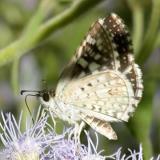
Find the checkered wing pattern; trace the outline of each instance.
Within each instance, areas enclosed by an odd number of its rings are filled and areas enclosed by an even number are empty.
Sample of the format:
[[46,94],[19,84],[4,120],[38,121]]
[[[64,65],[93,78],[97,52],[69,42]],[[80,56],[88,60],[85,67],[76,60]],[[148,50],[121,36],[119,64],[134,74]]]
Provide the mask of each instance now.
[[[143,84],[142,86],[141,72],[137,64],[135,64],[133,56],[133,51],[130,36],[128,31],[122,19],[115,14],[112,14],[107,17],[103,19],[100,19],[93,24],[89,30],[84,40],[80,46],[77,50],[75,55],[71,61],[61,74],[59,83],[58,84],[56,92],[56,96],[61,99],[64,103],[70,104],[79,110],[83,120],[90,124],[92,128],[96,129],[95,128],[94,118],[104,121],[127,121],[137,106],[142,96]],[[87,121],[87,116],[93,118],[93,123]],[[96,128],[100,126],[97,123]]]

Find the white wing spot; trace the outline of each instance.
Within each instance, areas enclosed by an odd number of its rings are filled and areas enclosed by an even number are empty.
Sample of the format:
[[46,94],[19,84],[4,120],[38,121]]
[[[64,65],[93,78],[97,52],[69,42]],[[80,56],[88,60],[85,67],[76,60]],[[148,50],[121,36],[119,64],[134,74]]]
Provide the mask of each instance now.
[[86,40],[89,44],[93,44],[92,45],[96,43],[95,39],[92,38],[90,34],[89,33],[86,39]]
[[117,19],[116,22],[117,24],[122,26],[124,29],[124,25],[123,27],[122,23],[120,19]]
[[101,55],[100,54],[96,54],[94,58],[96,60],[100,59],[101,57]]
[[115,20],[117,17],[118,16],[114,13],[112,13],[111,15]]
[[86,68],[88,64],[88,62],[83,58],[82,58],[77,62],[84,68]]
[[102,26],[104,23],[104,19],[99,19],[98,21]]
[[99,64],[98,64],[94,62],[93,61],[90,65],[89,63],[89,68],[91,72],[95,70],[99,67]]

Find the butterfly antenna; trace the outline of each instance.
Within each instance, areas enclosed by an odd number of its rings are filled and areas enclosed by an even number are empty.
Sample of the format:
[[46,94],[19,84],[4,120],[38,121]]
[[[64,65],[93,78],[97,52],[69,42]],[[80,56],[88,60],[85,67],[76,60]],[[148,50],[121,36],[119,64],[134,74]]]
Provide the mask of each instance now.
[[[20,93],[22,95],[27,92],[31,92],[32,94],[32,92],[39,93],[39,95],[41,91],[33,90],[21,90]],[[30,95],[33,96],[39,96],[37,95]]]
[[[41,94],[27,94],[25,97],[25,103],[27,107],[29,113],[32,119],[32,123],[34,124],[34,122],[35,122],[32,114],[27,102],[27,98],[30,96],[34,96],[39,97],[40,95]],[[22,90],[21,93],[22,96],[24,92],[28,92],[28,90]],[[31,91],[33,92],[37,92],[37,91]],[[39,93],[39,90],[38,92]]]
[[33,116],[29,107],[27,101],[28,96],[34,96],[30,94],[29,94],[25,96],[25,103],[29,113],[32,119],[32,121],[33,125],[35,121],[34,120]]
[[[32,119],[33,125],[35,122],[35,121],[32,114],[27,102],[27,98],[30,96],[40,97],[41,93],[41,91],[31,90],[21,90],[20,94],[23,95],[23,94],[28,92],[30,93],[26,95],[25,98],[25,103],[29,113]],[[31,93],[37,93],[35,94],[29,94]]]

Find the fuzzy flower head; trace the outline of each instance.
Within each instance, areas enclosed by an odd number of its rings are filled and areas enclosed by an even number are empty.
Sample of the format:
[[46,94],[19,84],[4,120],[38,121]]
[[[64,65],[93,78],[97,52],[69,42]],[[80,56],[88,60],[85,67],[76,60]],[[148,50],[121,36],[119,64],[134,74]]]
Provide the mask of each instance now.
[[1,116],[2,114],[3,123],[0,123],[0,128],[1,128],[3,132],[1,133],[0,138],[4,146],[4,148],[0,153],[0,159],[7,160],[29,160],[27,159],[37,160],[41,159],[41,153],[42,155],[45,151],[47,146],[46,144],[46,140],[49,138],[44,134],[44,128],[47,120],[47,116],[46,115],[41,117],[33,126],[27,124],[26,122],[26,130],[22,133],[20,127],[21,129],[21,125],[22,113],[17,124],[15,117],[11,114],[5,114],[5,116],[2,112]]
[[[55,143],[49,147],[51,147],[51,153],[50,155],[52,156],[51,159],[58,160],[105,160],[105,157],[101,156],[99,151],[98,153],[97,151],[97,145],[95,146],[92,141],[88,133],[86,131],[86,134],[88,142],[88,146],[86,146],[83,144],[78,143],[75,139],[67,138],[63,138],[53,142]],[[96,136],[98,140],[98,136],[96,134]]]
[[34,125],[29,125],[26,122],[26,128],[24,132],[21,131],[22,123],[21,125],[22,117],[22,113],[17,123],[15,117],[11,113],[7,114],[1,114],[3,122],[0,125],[1,130],[2,128],[2,132],[0,135],[0,139],[4,146],[4,149],[0,151],[0,159],[7,160],[102,160],[106,159],[98,154],[97,149],[97,144],[96,148],[92,141],[88,133],[86,131],[86,135],[88,140],[88,146],[78,143],[76,139],[68,138],[71,132],[72,134],[72,129],[67,130],[61,134],[56,134],[53,127],[47,123],[48,117],[45,112],[35,121]]
[[6,159],[11,159],[11,156],[13,160],[29,159],[29,158],[34,160],[35,159],[39,159],[39,155],[41,151],[40,152],[40,147],[38,143],[35,140],[35,139],[28,136],[29,137],[25,136],[24,136],[18,139],[18,140],[14,142],[14,141],[10,143],[10,144],[6,146],[6,148],[3,152],[4,155],[8,155],[6,157]]
[[[69,129],[65,131],[61,134],[56,134],[53,127],[47,123],[48,116],[43,111],[40,117],[38,113],[37,119],[33,125],[29,125],[26,122],[26,129],[23,133],[20,128],[21,128],[22,124],[21,125],[22,113],[17,123],[15,117],[11,114],[2,114],[2,124],[0,121],[0,127],[2,131],[0,134],[0,139],[3,145],[4,145],[4,149],[0,151],[0,160],[103,160],[107,159],[122,160],[143,160],[143,153],[141,144],[139,151],[132,150],[128,149],[128,153],[123,155],[120,148],[113,154],[109,156],[102,156],[100,151],[99,153],[97,150],[99,142],[98,143],[98,138],[97,134],[95,134],[97,142],[94,144],[88,132],[84,131],[87,139],[87,146],[80,143],[72,137],[70,136],[73,130]],[[160,160],[160,155],[155,159]]]

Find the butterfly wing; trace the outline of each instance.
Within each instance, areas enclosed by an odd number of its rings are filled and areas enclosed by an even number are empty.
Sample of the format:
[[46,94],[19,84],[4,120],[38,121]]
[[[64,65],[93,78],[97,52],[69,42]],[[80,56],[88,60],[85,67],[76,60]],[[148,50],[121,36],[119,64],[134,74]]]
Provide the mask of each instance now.
[[142,86],[141,72],[137,64],[135,64],[134,59],[132,54],[133,52],[130,37],[127,29],[122,20],[116,14],[112,14],[104,19],[100,19],[93,24],[89,30],[87,35],[81,45],[77,50],[75,55],[67,66],[62,73],[56,91],[56,97],[68,104],[70,104],[78,108],[83,112],[87,112],[89,110],[95,113],[94,116],[99,119],[103,116],[105,120],[110,117],[120,120],[128,121],[131,112],[132,114],[141,98],[142,94],[143,84]]
[[[122,72],[126,71],[126,76],[132,85],[136,97],[141,97],[143,87],[141,77],[141,72],[138,66],[134,63],[134,59],[132,54],[133,52],[130,36],[128,31],[122,19],[115,14],[112,14],[107,17],[103,19],[100,19],[93,24],[90,28],[84,40],[79,47],[70,62],[65,68],[62,73],[59,80],[56,91],[56,95],[62,94],[65,86],[69,84],[72,80],[81,78],[91,74],[94,72],[108,69],[115,70]],[[137,102],[141,100],[137,98]]]
[[115,132],[111,126],[110,123],[107,122],[96,118],[94,116],[90,116],[83,114],[82,117],[83,121],[84,121],[89,125],[96,131],[105,136],[109,139],[113,140],[117,140],[117,136]]
[[63,96],[61,97],[61,101],[62,101],[66,104],[71,104],[69,105],[74,106],[81,112],[90,115],[102,120],[109,121],[128,121],[128,120],[130,116],[134,111],[136,106],[137,106],[137,101],[134,94],[133,88],[127,77],[118,71],[106,70],[108,71],[102,71],[97,73],[93,73],[93,74],[80,79],[77,79],[68,85],[66,87],[63,92]]

